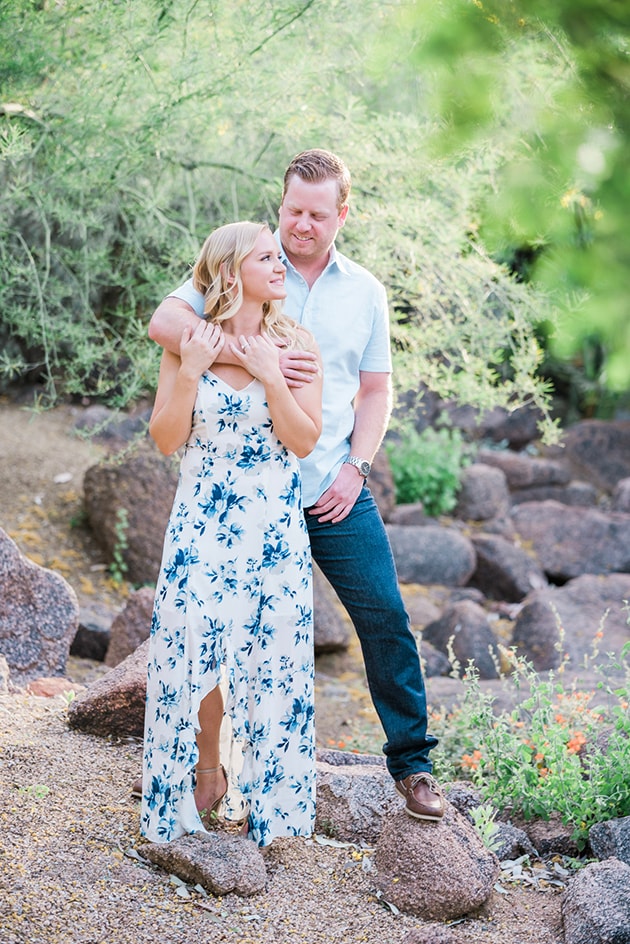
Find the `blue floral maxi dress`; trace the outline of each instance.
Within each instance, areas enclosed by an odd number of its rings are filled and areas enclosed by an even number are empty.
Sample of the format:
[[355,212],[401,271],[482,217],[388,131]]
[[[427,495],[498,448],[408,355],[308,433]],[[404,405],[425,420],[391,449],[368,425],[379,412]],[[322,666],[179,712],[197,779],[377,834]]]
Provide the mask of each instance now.
[[[261,847],[282,836],[311,835],[314,821],[315,771],[311,560],[307,532],[302,513],[298,460],[275,438],[262,384],[255,380],[238,392],[209,370],[200,378],[191,431],[182,459],[177,490],[166,533],[152,621],[147,678],[141,831],[151,841],[164,842],[204,829],[196,809],[194,794],[199,704],[222,679],[233,745],[239,745],[237,765],[221,757],[229,772],[226,818],[242,819],[249,814],[249,834]],[[234,796],[236,786],[245,805],[245,815]]]

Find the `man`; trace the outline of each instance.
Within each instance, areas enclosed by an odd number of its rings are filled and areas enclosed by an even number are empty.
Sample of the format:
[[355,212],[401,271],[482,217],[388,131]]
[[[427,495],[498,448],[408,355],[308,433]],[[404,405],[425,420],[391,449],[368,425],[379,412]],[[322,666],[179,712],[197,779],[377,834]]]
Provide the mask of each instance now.
[[[384,750],[397,791],[405,797],[407,814],[418,819],[439,820],[444,814],[444,796],[433,777],[429,753],[438,741],[427,733],[426,696],[418,653],[400,591],[389,541],[376,504],[366,484],[370,466],[385,433],[391,410],[391,360],[387,301],[384,287],[366,270],[338,252],[334,241],[349,212],[350,173],[344,163],[330,152],[314,148],[295,157],[285,173],[277,236],[287,270],[285,312],[312,331],[320,347],[324,368],[323,431],[315,450],[301,462],[304,504],[313,558],[331,583],[351,617],[361,644],[371,696],[387,737]],[[183,328],[203,314],[203,297],[188,281],[159,305],[148,329],[152,339],[177,354]],[[281,365],[288,384],[303,384],[316,368],[310,354],[295,351],[282,353]]]

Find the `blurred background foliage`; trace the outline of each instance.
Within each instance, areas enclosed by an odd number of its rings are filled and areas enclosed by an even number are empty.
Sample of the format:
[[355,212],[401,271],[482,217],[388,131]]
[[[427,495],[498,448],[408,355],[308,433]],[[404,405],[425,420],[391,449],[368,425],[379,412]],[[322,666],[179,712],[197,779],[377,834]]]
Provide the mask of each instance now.
[[540,409],[543,435],[553,436],[551,383],[573,390],[576,412],[596,415],[618,408],[630,384],[630,328],[622,282],[630,238],[623,216],[628,185],[628,53],[620,2],[483,2],[479,0],[363,0],[232,0],[118,0],[104,5],[94,0],[0,0],[0,388],[16,382],[40,383],[44,405],[67,396],[93,397],[121,407],[154,390],[159,352],[146,336],[149,316],[163,296],[183,279],[209,229],[235,218],[276,219],[283,170],[295,152],[318,145],[339,152],[353,172],[352,213],[338,243],[385,282],[390,296],[397,385],[402,391],[424,383],[440,395],[479,407],[533,405]]

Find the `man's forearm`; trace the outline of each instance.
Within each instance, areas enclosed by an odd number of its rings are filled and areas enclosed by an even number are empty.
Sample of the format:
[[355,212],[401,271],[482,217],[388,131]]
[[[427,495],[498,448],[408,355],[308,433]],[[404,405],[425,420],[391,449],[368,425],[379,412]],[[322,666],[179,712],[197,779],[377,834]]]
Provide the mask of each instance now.
[[148,331],[149,337],[165,349],[175,354],[179,354],[181,337],[184,329],[187,325],[194,329],[199,323],[199,319],[192,308],[183,300],[169,296],[163,300],[155,311],[151,319]]
[[355,421],[351,441],[351,450],[352,454],[371,461],[379,448],[387,429],[391,413],[392,403],[391,389],[388,385],[365,390],[360,389],[355,400]]

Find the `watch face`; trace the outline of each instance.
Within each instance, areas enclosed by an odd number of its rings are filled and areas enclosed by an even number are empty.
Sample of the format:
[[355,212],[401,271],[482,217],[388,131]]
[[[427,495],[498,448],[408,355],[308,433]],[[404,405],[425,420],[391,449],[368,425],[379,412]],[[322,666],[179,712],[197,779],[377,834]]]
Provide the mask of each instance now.
[[370,473],[371,467],[370,463],[364,460],[360,463],[359,468],[360,473],[364,476],[366,476]]

